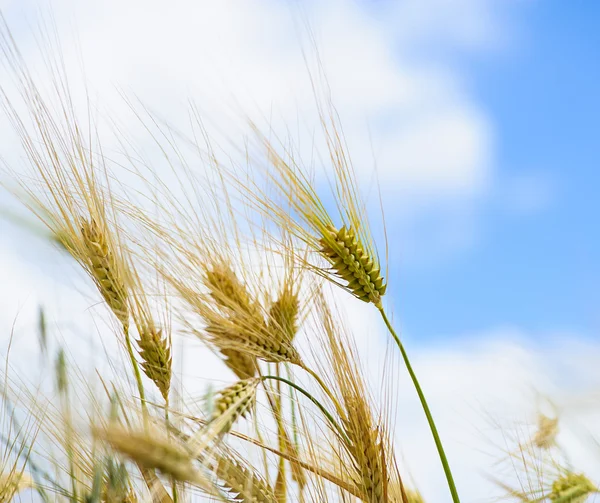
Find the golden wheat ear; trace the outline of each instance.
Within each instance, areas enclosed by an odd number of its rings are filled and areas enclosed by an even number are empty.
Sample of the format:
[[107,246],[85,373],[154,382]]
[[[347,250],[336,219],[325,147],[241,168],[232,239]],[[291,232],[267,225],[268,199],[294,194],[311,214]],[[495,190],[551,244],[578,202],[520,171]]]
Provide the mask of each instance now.
[[552,483],[551,491],[547,499],[552,503],[582,503],[587,500],[587,497],[594,493],[598,492],[598,488],[583,474],[579,474],[572,472],[565,472]]
[[172,373],[172,362],[170,346],[166,337],[162,336],[162,332],[160,329],[148,328],[140,331],[140,336],[137,342],[140,349],[139,353],[142,360],[142,368],[147,377],[154,382],[166,402],[168,402]]
[[240,381],[220,391],[214,405],[214,412],[210,423],[218,424],[218,428],[221,433],[228,432],[236,421],[240,418],[245,417],[252,412],[255,406],[256,394],[257,387],[260,382],[260,378],[252,378]]
[[131,460],[144,469],[156,470],[181,482],[186,482],[212,491],[212,488],[194,464],[192,457],[186,448],[174,439],[158,432],[145,431],[141,432],[128,431],[121,427],[115,425],[107,428],[93,428],[94,437],[109,445],[113,450]]
[[278,500],[272,488],[256,473],[252,467],[244,465],[241,460],[237,460],[230,456],[222,455],[217,458],[214,469],[217,477],[234,501],[258,503],[278,503]]
[[115,256],[106,237],[106,233],[93,218],[88,221],[83,221],[81,225],[81,232],[92,276],[101,294],[114,314],[125,327],[129,327],[129,310],[127,302],[127,290],[124,279],[119,272],[122,268],[117,265]]

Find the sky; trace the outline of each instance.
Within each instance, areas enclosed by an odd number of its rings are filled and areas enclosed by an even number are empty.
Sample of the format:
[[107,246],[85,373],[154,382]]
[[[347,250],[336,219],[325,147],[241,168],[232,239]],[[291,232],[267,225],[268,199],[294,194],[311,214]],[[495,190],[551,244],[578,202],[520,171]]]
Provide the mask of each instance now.
[[[599,280],[600,234],[595,230],[600,203],[594,192],[600,184],[596,163],[600,159],[599,34],[600,6],[595,2],[566,3],[555,0],[331,0],[292,2],[270,0],[210,1],[73,0],[0,0],[0,6],[26,59],[44,80],[43,58],[34,42],[35,25],[50,9],[61,35],[66,67],[74,83],[83,77],[99,109],[107,109],[143,148],[152,148],[123,102],[122,93],[134,95],[175,125],[186,126],[189,98],[221,129],[240,131],[233,102],[259,120],[267,116],[276,132],[292,125],[301,152],[309,156],[310,134],[317,122],[301,48],[311,51],[305,24],[311,27],[344,129],[356,172],[365,187],[370,208],[378,209],[374,178],[381,188],[390,253],[388,300],[434,405],[458,466],[458,481],[467,501],[489,501],[492,489],[487,481],[470,482],[470,471],[490,463],[486,457],[464,457],[462,446],[477,442],[475,431],[484,429],[483,411],[506,415],[505,420],[536,418],[531,392],[550,393],[566,416],[565,440],[575,459],[587,466],[592,463],[569,428],[569,418],[585,423],[596,416],[572,411],[570,398],[599,392],[594,360],[600,353]],[[64,259],[14,225],[0,219],[0,262],[5,273],[0,290],[0,328],[7,334],[16,319],[22,339],[15,344],[29,357],[31,317],[39,304],[46,305],[55,324],[73,318],[84,327],[93,327],[86,317],[91,301],[74,300],[83,287]],[[401,414],[399,431],[414,431],[401,445],[414,459],[410,469],[428,501],[446,501],[440,473],[420,462],[432,454],[419,414]],[[359,342],[369,362],[378,360],[386,346],[385,334],[365,309],[348,307],[355,323],[368,338]],[[18,173],[23,159],[15,142],[2,140],[0,156]],[[415,408],[408,388],[401,384],[401,405]],[[0,135],[10,139],[10,125],[0,117]],[[114,137],[102,143],[109,152],[119,149]],[[0,83],[10,89],[10,80],[0,72]],[[11,207],[12,201],[3,193],[0,204]]]

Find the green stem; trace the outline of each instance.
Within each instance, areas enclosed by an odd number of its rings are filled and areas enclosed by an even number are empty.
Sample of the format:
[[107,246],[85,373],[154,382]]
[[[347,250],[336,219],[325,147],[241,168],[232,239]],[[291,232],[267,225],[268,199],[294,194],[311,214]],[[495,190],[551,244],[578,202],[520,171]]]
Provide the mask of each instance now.
[[392,326],[383,308],[379,307],[381,315],[390,333],[394,339],[402,355],[404,362],[412,380],[428,422],[432,434],[440,457],[451,494],[454,503],[460,503],[458,494],[447,458],[432,415],[425,397],[405,349],[396,332]]
[[302,388],[291,381],[282,377],[270,375],[261,377],[263,380],[270,379],[280,381],[295,389],[305,396],[315,404],[325,416],[331,424],[335,427],[338,432],[342,437],[347,444],[351,443],[343,430],[335,420],[333,417],[321,403],[308,392]]
[[341,406],[339,402],[333,394],[326,385],[325,383],[316,372],[302,364],[302,368],[315,379],[320,386],[329,398],[334,404],[336,408],[339,415],[343,415],[344,410]]
[[133,350],[129,333],[129,327],[125,325],[123,327],[125,338],[128,354],[132,364],[137,384],[141,402],[144,420],[145,424],[147,420],[147,413],[145,397],[144,389],[140,371],[139,366],[135,357]]

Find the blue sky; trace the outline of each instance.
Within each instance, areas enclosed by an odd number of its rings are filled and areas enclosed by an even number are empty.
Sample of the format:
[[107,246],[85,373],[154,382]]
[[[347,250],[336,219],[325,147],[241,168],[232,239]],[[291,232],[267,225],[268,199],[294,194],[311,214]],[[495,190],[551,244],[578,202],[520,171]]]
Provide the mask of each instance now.
[[[463,55],[463,65],[470,92],[490,116],[496,134],[495,159],[496,171],[492,197],[476,210],[480,223],[480,237],[471,248],[435,267],[403,270],[399,279],[401,295],[400,310],[406,326],[415,337],[433,338],[477,332],[491,325],[520,326],[539,339],[558,332],[574,332],[596,339],[600,326],[598,286],[600,279],[600,234],[597,227],[600,205],[597,194],[600,183],[598,164],[600,157],[600,57],[599,5],[594,2],[579,2],[575,5],[557,1],[515,5],[511,14],[513,39],[506,46],[491,52]],[[502,202],[502,187],[523,176],[531,178],[531,184],[546,192],[542,206],[523,212],[513,211]]]

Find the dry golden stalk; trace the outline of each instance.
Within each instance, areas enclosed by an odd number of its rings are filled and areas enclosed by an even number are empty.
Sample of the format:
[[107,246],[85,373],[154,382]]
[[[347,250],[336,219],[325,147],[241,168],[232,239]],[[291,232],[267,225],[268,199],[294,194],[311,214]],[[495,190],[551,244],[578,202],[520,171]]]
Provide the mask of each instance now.
[[244,417],[254,409],[256,394],[256,389],[261,380],[257,378],[252,378],[240,381],[220,391],[219,396],[216,400],[212,421],[214,423],[219,422],[219,430],[222,432],[228,432],[232,426],[240,417]]
[[162,330],[151,327],[140,330],[138,344],[142,361],[142,367],[147,377],[153,381],[159,390],[165,401],[168,401],[172,372],[172,363],[170,345],[167,337],[162,336]]
[[533,442],[535,446],[541,449],[548,449],[555,445],[556,439],[558,432],[558,425],[559,423],[558,418],[551,418],[544,415],[540,414],[538,418],[538,428],[534,437]]
[[322,253],[331,263],[336,275],[347,282],[346,288],[356,297],[365,302],[370,302],[381,308],[381,298],[385,293],[387,287],[380,272],[380,268],[375,257],[371,257],[360,243],[352,228],[344,226],[338,230],[332,226],[328,226],[327,231],[321,239]]
[[583,474],[577,474],[570,472],[566,472],[553,482],[551,492],[548,496],[550,503],[583,503],[589,495],[598,491],[598,488]]
[[95,437],[106,442],[116,451],[133,461],[141,467],[152,470],[156,469],[166,475],[173,477],[176,481],[187,482],[201,486],[207,485],[200,473],[195,467],[189,452],[181,445],[173,439],[166,439],[165,437],[147,432],[132,432],[116,426],[112,426],[105,429],[94,429]]
[[17,472],[13,470],[9,473],[0,473],[0,503],[10,503],[16,495],[21,491],[34,486],[33,480],[26,474],[22,472]]
[[124,280],[119,276],[119,268],[116,264],[114,255],[105,236],[106,231],[92,218],[89,222],[83,221],[81,231],[86,249],[88,253],[88,260],[92,276],[101,294],[110,308],[125,328],[129,326],[129,309],[127,303],[127,291]]
[[222,456],[217,460],[215,471],[217,476],[234,499],[242,503],[278,503],[278,500],[273,491],[261,477],[250,468],[245,466],[241,463],[229,457]]

